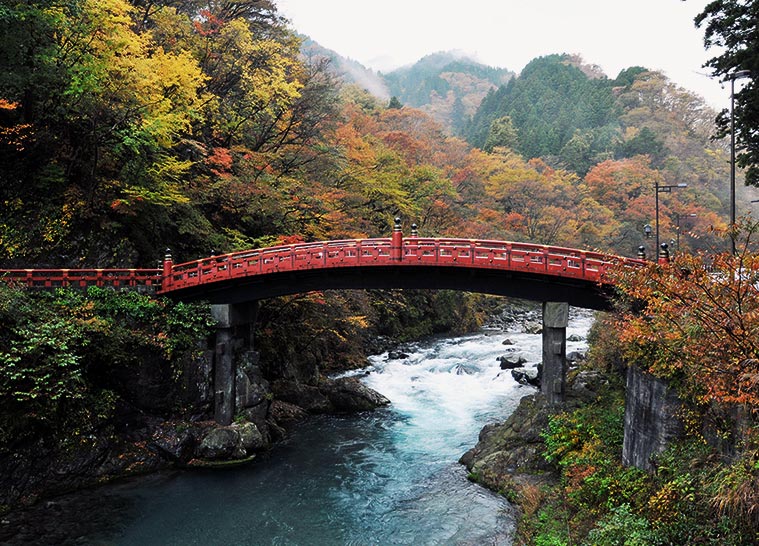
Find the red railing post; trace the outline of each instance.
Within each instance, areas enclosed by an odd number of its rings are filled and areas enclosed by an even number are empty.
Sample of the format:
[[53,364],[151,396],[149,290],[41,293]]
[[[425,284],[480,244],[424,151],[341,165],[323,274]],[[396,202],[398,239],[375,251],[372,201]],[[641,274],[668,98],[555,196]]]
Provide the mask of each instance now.
[[401,222],[400,218],[396,218],[393,230],[391,241],[390,255],[391,261],[396,261],[400,262],[402,259],[402,250],[403,238],[401,226],[400,222]]
[[162,291],[168,290],[171,287],[172,279],[173,259],[171,254],[171,250],[167,247],[163,263],[163,270],[162,274],[161,287]]

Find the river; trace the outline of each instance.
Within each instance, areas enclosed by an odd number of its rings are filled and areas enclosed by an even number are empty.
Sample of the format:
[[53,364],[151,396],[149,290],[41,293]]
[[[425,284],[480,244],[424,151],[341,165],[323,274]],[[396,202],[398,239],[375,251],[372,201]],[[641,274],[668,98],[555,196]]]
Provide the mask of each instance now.
[[[107,521],[107,527],[74,532],[70,544],[146,545],[411,545],[511,545],[515,512],[505,499],[466,480],[466,469],[456,460],[476,443],[479,430],[488,422],[505,419],[532,388],[518,385],[508,372],[500,369],[497,357],[515,349],[534,364],[541,358],[541,335],[513,332],[486,331],[463,337],[429,340],[406,349],[407,358],[389,360],[386,354],[372,357],[370,367],[359,372],[367,385],[387,396],[393,403],[387,408],[357,416],[311,418],[293,430],[286,441],[276,446],[264,460],[236,468],[173,473],[131,481],[102,489],[94,496],[99,507],[89,507],[93,521]],[[580,335],[584,341],[568,342],[568,351],[583,350],[593,314],[572,309],[568,333]],[[98,508],[112,514],[98,516]],[[514,345],[504,346],[507,337]]]

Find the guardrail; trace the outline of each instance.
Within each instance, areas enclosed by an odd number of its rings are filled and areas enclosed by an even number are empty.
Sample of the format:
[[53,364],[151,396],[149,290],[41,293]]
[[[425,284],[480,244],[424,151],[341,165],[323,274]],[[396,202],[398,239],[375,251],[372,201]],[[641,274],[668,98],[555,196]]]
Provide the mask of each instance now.
[[121,288],[141,286],[160,287],[162,278],[162,271],[158,269],[12,269],[10,270],[0,270],[0,281],[32,288],[46,288],[71,287],[84,288],[88,286],[111,287]]

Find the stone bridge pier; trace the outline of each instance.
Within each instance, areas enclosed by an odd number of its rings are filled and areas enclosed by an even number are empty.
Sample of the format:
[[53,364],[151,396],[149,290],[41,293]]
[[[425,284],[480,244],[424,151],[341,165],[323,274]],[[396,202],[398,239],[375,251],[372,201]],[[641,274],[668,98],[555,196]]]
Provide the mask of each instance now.
[[564,302],[544,302],[542,308],[543,321],[542,342],[542,357],[543,367],[541,387],[541,392],[550,405],[563,403],[565,398],[567,367],[566,358],[566,330],[568,323],[569,304]]
[[257,413],[258,408],[265,418],[268,387],[258,367],[258,354],[255,350],[254,341],[254,331],[258,308],[258,301],[239,304],[219,304],[211,305],[211,313],[217,324],[214,348],[214,420],[221,425],[229,425],[239,411],[248,410]]

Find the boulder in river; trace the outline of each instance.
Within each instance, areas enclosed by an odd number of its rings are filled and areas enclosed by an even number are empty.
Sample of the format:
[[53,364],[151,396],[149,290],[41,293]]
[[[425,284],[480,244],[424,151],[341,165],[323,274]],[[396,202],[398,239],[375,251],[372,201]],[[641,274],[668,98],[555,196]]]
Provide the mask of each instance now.
[[271,403],[269,417],[275,421],[279,425],[286,427],[291,424],[296,423],[306,418],[309,414],[302,408],[294,404],[280,400],[275,400]]
[[326,380],[321,381],[319,385],[319,391],[329,400],[335,412],[354,412],[370,410],[390,404],[390,400],[379,393],[361,383],[358,379],[350,377]]
[[294,380],[280,379],[271,383],[271,387],[275,398],[300,407],[309,413],[329,413],[332,409],[332,404],[319,387],[302,383]]
[[244,422],[225,426],[212,426],[205,434],[197,449],[196,455],[203,459],[213,461],[243,459],[250,457],[256,451],[267,447],[263,436],[255,424],[251,422]]
[[266,444],[263,436],[256,425],[250,421],[239,425],[238,431],[240,440],[240,444],[243,448],[248,453],[264,448]]
[[395,350],[396,351],[391,351],[388,353],[387,360],[400,360],[409,358],[410,355],[401,351]]
[[530,334],[540,334],[543,330],[542,326],[539,322],[535,321],[536,322],[526,322],[523,327],[523,332]]
[[148,444],[148,448],[157,453],[163,458],[172,462],[181,463],[185,463],[192,458],[195,449],[197,445],[197,439],[192,428],[184,427],[177,427],[175,423],[168,423],[158,426],[153,430],[151,439]]
[[507,355],[501,356],[497,358],[500,364],[500,368],[503,370],[509,369],[513,369],[521,367],[528,361],[521,353],[516,355]]
[[511,372],[512,376],[516,382],[522,385],[529,386],[540,387],[541,381],[540,375],[538,370],[528,370],[524,368],[520,369],[512,369]]
[[230,427],[216,427],[209,430],[209,431],[202,440],[198,449],[198,455],[204,459],[216,460],[221,459],[239,458],[245,456],[245,452],[240,450],[240,439],[238,431]]
[[583,361],[587,359],[587,357],[585,353],[581,351],[572,351],[566,355],[567,362],[573,363]]

